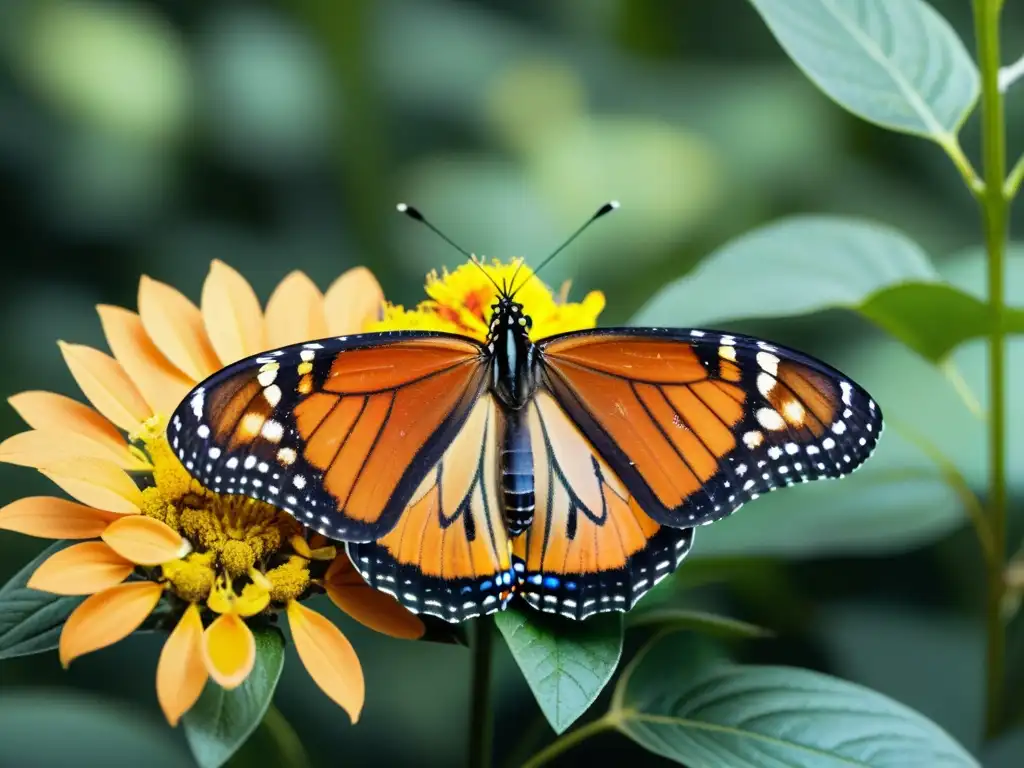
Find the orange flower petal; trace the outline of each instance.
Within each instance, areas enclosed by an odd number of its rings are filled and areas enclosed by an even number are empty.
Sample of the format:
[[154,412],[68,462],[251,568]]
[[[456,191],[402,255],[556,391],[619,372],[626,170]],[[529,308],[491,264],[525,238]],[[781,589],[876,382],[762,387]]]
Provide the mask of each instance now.
[[70,614],[62,630],[59,643],[59,655],[62,664],[65,668],[77,657],[110,645],[126,637],[139,627],[159,602],[163,589],[162,585],[146,581],[119,584],[89,597]]
[[39,496],[20,499],[0,509],[0,528],[42,538],[59,539],[89,539],[99,537],[110,523],[121,518],[118,514],[86,506],[63,499]]
[[195,382],[171,364],[161,353],[147,334],[139,315],[123,308],[106,305],[97,307],[103,329],[109,345],[114,355],[137,386],[155,413],[170,414],[193,386]]
[[30,427],[36,430],[71,432],[107,449],[109,457],[125,469],[143,469],[149,466],[130,451],[126,440],[114,425],[100,414],[86,405],[63,395],[42,391],[29,391],[9,397],[9,402]]
[[130,452],[126,442],[116,454],[107,445],[96,442],[77,433],[51,428],[43,430],[33,430],[13,435],[0,443],[0,461],[35,468],[44,468],[55,462],[78,458],[92,458],[111,462],[126,469],[143,470],[150,467]]
[[175,531],[161,521],[140,515],[136,515],[122,518],[112,523],[102,534],[102,539],[120,556],[138,565],[153,566],[176,560],[188,553],[188,546],[183,538]]
[[138,298],[139,314],[146,333],[165,357],[194,381],[201,381],[221,367],[220,362],[205,330],[202,313],[188,298],[171,286],[144,276],[140,280]]
[[229,690],[235,688],[245,681],[254,666],[256,653],[255,640],[249,628],[240,617],[232,613],[227,613],[219,616],[204,632],[203,655],[205,666],[211,678],[222,687]]
[[141,491],[124,471],[110,462],[91,458],[76,458],[51,463],[40,471],[73,497],[84,504],[108,511],[124,514],[137,514],[142,501]]
[[27,583],[30,588],[61,595],[84,595],[98,593],[124,581],[134,569],[134,564],[119,555],[103,542],[91,541],[73,545],[55,553],[45,560],[34,572]]
[[173,728],[177,725],[182,715],[190,709],[199,697],[207,681],[208,673],[203,660],[203,628],[198,607],[193,603],[187,609],[164,645],[158,662],[156,683],[158,700],[167,720]]
[[419,639],[425,632],[425,626],[420,618],[406,609],[394,598],[369,586],[361,577],[352,565],[347,554],[343,552],[334,559],[325,576],[324,585],[330,599],[337,607],[357,621],[378,632],[402,639]]
[[324,305],[329,335],[341,335],[361,333],[368,322],[381,318],[384,295],[381,286],[370,270],[361,266],[347,270],[330,286],[325,295]]
[[128,432],[135,432],[142,423],[152,415],[152,411],[119,362],[102,352],[87,346],[57,342],[67,365],[81,390],[98,411],[115,425]]
[[245,357],[267,349],[263,318],[259,302],[251,286],[238,272],[219,260],[214,260],[202,290],[201,304],[203,317],[211,342],[223,365],[227,365]]
[[360,663],[353,647],[337,627],[325,617],[293,600],[288,604],[287,613],[295,648],[308,672],[324,693],[348,713],[353,724],[358,721],[365,698],[365,683]]
[[324,313],[324,298],[316,286],[303,272],[295,271],[284,278],[272,295],[267,304],[265,321],[268,347],[277,348],[292,344],[320,339],[328,335],[326,319]]

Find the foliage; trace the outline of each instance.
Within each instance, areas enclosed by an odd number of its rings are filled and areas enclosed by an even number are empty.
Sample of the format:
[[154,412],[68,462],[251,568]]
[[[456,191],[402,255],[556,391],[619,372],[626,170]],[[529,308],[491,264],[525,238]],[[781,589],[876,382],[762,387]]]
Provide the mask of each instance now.
[[[93,301],[116,302],[144,271],[194,289],[211,256],[235,262],[264,290],[296,267],[323,284],[356,262],[373,267],[390,295],[414,303],[425,271],[461,257],[388,214],[399,199],[413,201],[473,252],[538,258],[603,199],[620,198],[624,208],[551,265],[545,280],[606,291],[610,323],[746,329],[822,355],[875,393],[889,424],[876,456],[851,478],[773,493],[697,534],[690,559],[632,612],[573,624],[523,608],[494,618],[511,658],[499,657],[489,701],[472,702],[501,718],[493,756],[527,745],[527,764],[591,764],[614,746],[638,766],[661,758],[688,765],[1018,765],[1023,701],[1022,552],[1014,553],[1024,484],[1008,469],[1024,462],[1024,440],[1010,427],[1024,420],[1024,256],[1006,242],[1012,201],[1024,176],[1024,161],[1006,169],[1006,129],[1023,114],[1007,68],[1000,92],[998,38],[1021,39],[1024,11],[1000,0],[973,0],[975,45],[964,44],[972,22],[953,0],[750,0],[748,4],[624,2],[593,9],[356,0],[343,13],[313,0],[285,0],[270,11],[216,2],[187,8],[140,0],[114,5],[60,1],[5,11],[0,53],[11,74],[0,82],[0,217],[13,261],[5,271],[9,363],[0,378],[11,393],[64,376],[52,339],[96,340],[99,330],[83,321]],[[430,643],[400,644],[351,631],[367,671],[367,713],[356,729],[291,667],[293,655],[276,627],[257,634],[257,671],[234,692],[210,684],[180,727],[198,765],[319,764],[409,763],[447,765],[463,760],[469,664],[461,629],[431,623]],[[59,673],[50,656],[62,622],[81,598],[48,596],[24,586],[42,556],[3,536],[7,582],[0,591],[0,738],[18,764],[64,760],[60,740],[30,743],[25,734],[56,730],[90,762],[143,761],[186,766],[188,758],[144,712],[113,705],[114,698],[153,709],[151,648],[141,636]],[[25,494],[23,478],[4,474],[11,499]],[[104,698],[45,689],[86,687]]]

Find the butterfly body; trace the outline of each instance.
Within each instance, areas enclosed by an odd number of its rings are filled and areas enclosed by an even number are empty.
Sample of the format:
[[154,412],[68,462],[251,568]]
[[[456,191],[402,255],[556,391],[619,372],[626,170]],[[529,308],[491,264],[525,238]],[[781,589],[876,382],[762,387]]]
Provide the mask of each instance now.
[[600,611],[627,610],[655,584],[676,569],[691,547],[695,527],[723,518],[762,493],[803,481],[843,476],[867,460],[882,430],[881,412],[865,391],[822,361],[752,337],[691,329],[596,329],[531,340],[531,319],[506,292],[493,305],[486,341],[438,332],[389,332],[323,339],[263,353],[230,366],[196,387],[174,413],[168,431],[173,449],[191,474],[216,493],[246,495],[278,506],[312,529],[346,542],[351,559],[367,581],[414,610],[457,621],[503,609],[515,593],[540,610],[581,619]]

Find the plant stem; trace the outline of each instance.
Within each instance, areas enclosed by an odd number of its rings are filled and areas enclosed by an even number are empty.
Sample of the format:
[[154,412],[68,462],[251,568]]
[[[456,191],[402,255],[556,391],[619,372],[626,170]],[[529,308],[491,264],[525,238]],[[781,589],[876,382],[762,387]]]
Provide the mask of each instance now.
[[536,754],[523,764],[522,768],[539,768],[583,741],[596,734],[614,727],[614,722],[608,715],[582,726],[563,735],[547,747]]
[[984,227],[988,266],[988,297],[990,314],[989,363],[989,507],[990,526],[996,558],[994,566],[988,568],[986,689],[986,733],[990,738],[998,732],[1002,722],[1003,689],[1005,674],[1005,634],[1001,608],[1005,587],[1003,572],[1006,555],[1006,488],[1005,327],[1004,266],[1008,224],[1008,201],[1005,194],[1006,160],[1004,105],[998,82],[1000,62],[999,24],[1001,0],[973,0],[978,60],[982,84],[982,142],[984,189],[978,193]]
[[492,703],[490,693],[494,627],[492,617],[482,617],[476,621],[472,652],[473,657],[470,724],[469,761],[470,768],[487,768],[491,763],[493,722]]

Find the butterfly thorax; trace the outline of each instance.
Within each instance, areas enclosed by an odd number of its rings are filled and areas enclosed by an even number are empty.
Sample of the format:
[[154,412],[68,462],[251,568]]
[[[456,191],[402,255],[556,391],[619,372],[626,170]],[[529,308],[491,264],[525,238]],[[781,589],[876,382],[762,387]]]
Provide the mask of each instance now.
[[508,409],[519,410],[529,403],[536,387],[536,349],[528,335],[533,321],[524,313],[522,305],[506,297],[500,297],[493,306],[487,341],[487,348],[491,356],[492,387],[495,394]]

